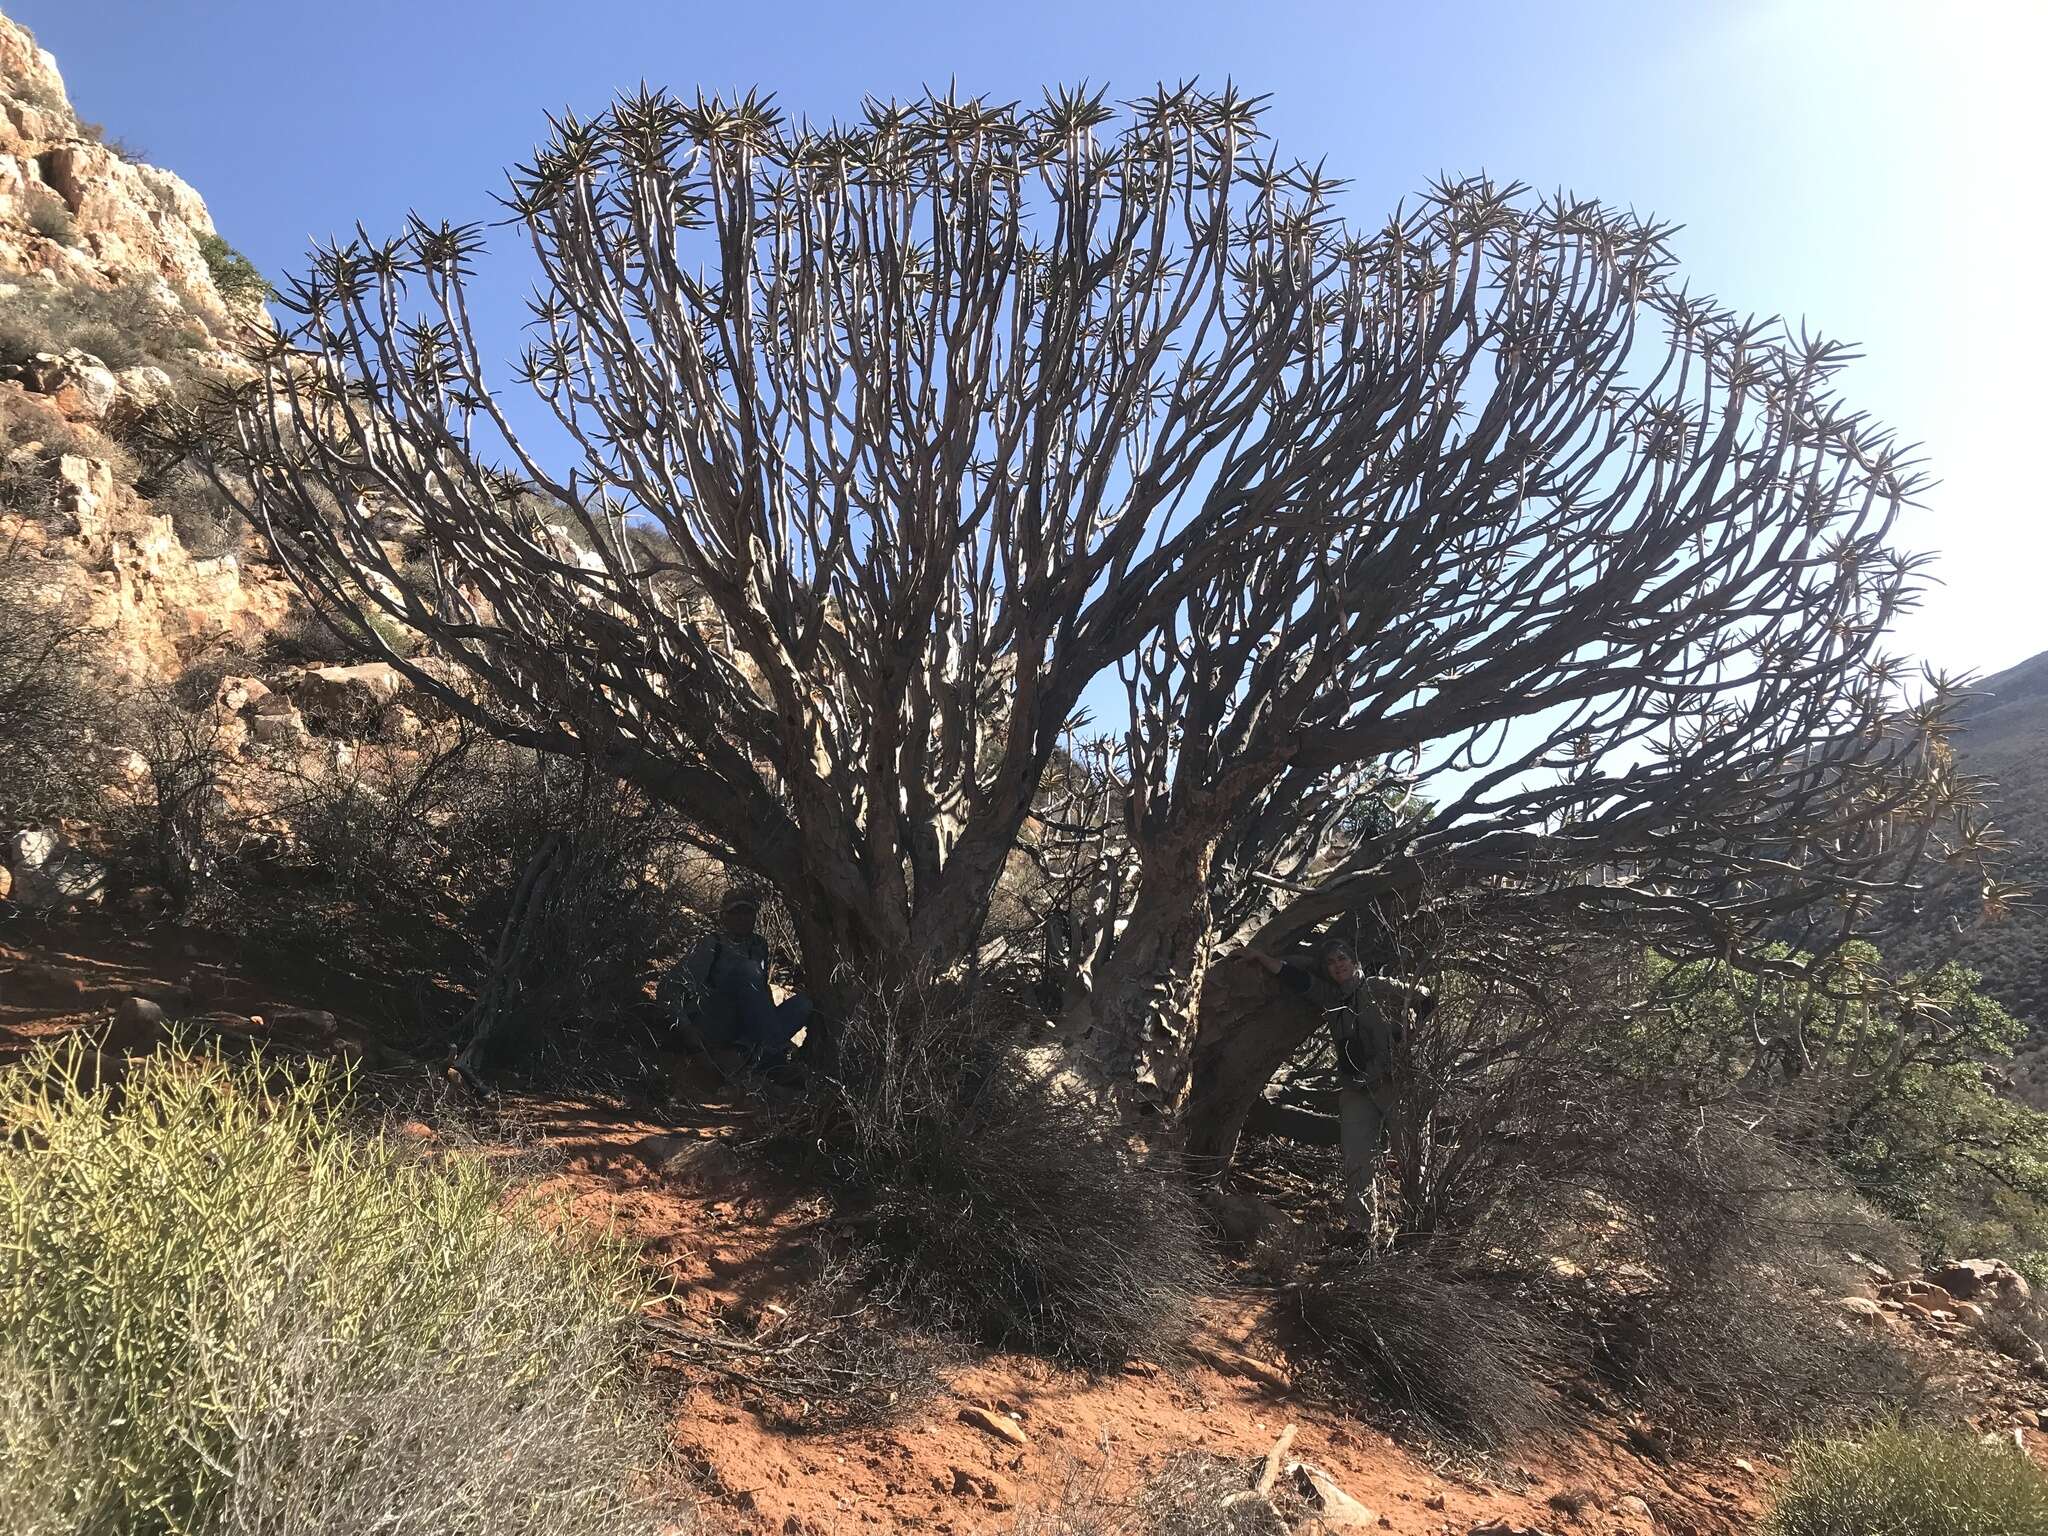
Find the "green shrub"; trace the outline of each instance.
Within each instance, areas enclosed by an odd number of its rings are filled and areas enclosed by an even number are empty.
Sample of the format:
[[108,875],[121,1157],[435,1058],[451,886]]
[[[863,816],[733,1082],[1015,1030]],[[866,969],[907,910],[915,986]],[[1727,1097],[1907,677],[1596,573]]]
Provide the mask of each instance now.
[[2025,1455],[2008,1446],[1984,1444],[1964,1433],[1886,1426],[1857,1441],[1806,1444],[1796,1455],[1792,1473],[1765,1528],[1774,1536],[2035,1536],[2048,1530],[2048,1478]]
[[275,289],[250,260],[217,234],[209,233],[199,237],[199,248],[217,290],[230,303],[259,303],[276,297]]
[[117,1092],[92,1085],[94,1054],[75,1043],[42,1049],[0,1077],[0,1341],[0,1527],[16,1533],[171,1532],[232,1536],[350,1530],[575,1534],[642,1529],[658,1515],[632,1487],[654,1444],[648,1424],[627,1405],[638,1292],[634,1263],[620,1245],[549,1230],[478,1160],[453,1154],[432,1162],[349,1132],[336,1085],[319,1065],[294,1073],[166,1052],[132,1064]]

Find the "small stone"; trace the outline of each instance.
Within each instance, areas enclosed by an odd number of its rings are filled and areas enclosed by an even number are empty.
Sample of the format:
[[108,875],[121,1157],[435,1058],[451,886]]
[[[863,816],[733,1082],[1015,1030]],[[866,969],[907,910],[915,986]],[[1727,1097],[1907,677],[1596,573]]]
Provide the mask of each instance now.
[[1028,1444],[1028,1436],[1016,1422],[1006,1416],[975,1405],[967,1405],[958,1412],[959,1420],[1019,1447]]
[[1236,1351],[1218,1347],[1197,1347],[1197,1352],[1218,1369],[1225,1373],[1255,1380],[1277,1391],[1288,1391],[1291,1387],[1291,1380],[1286,1371],[1279,1366]]
[[956,1465],[951,1467],[952,1489],[954,1496],[979,1499],[997,1509],[1008,1509],[1014,1502],[1012,1491],[1004,1480],[992,1473],[967,1469]]
[[1616,1499],[1612,1508],[1613,1513],[1645,1520],[1653,1518],[1651,1508],[1645,1500],[1635,1495],[1625,1495]]
[[1838,1304],[1841,1311],[1854,1321],[1868,1325],[1880,1325],[1885,1321],[1886,1313],[1882,1306],[1874,1300],[1860,1296],[1848,1296],[1841,1299]]

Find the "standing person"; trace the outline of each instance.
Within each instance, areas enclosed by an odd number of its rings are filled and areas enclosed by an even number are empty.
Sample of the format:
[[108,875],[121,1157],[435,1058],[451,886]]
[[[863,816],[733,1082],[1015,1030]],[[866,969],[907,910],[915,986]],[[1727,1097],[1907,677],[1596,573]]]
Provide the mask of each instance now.
[[1337,1064],[1339,1130],[1346,1189],[1345,1218],[1352,1230],[1371,1234],[1378,1222],[1372,1191],[1379,1150],[1397,1107],[1397,1052],[1407,1021],[1423,1022],[1435,1007],[1435,997],[1427,988],[1363,973],[1350,946],[1333,939],[1322,946],[1315,971],[1252,949],[1245,956],[1319,1009],[1330,1032]]
[[719,908],[719,927],[698,941],[672,976],[681,1009],[709,1045],[737,1047],[756,1068],[772,1069],[785,1063],[793,1037],[808,1024],[813,1007],[810,998],[797,993],[776,1004],[766,979],[770,957],[767,942],[755,929],[763,898],[754,887],[737,884],[727,890]]

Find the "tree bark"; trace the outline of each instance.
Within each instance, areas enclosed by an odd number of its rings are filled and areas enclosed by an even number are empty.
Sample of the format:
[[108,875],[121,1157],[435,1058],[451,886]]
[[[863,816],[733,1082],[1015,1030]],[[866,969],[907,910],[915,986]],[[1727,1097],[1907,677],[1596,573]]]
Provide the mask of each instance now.
[[1068,1029],[1084,1038],[1111,1083],[1139,1083],[1164,1106],[1178,1102],[1183,1086],[1196,1009],[1206,965],[1211,913],[1207,895],[1208,846],[1153,860],[1153,870],[1126,925],[1087,993],[1069,1010]]
[[1230,1166],[1248,1117],[1268,1081],[1319,1025],[1318,1014],[1305,998],[1282,988],[1257,965],[1227,961],[1210,968],[1200,997],[1188,1092],[1179,1114],[1183,1149],[1192,1175],[1201,1181],[1219,1178]]

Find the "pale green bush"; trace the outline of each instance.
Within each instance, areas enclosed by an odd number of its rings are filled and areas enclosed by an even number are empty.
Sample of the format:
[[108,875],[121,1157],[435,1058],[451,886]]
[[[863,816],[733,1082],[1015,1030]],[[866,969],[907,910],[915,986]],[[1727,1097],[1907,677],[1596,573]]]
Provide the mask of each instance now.
[[2039,1536],[2048,1530],[2048,1476],[2011,1446],[1982,1443],[1968,1433],[1885,1426],[1858,1440],[1808,1444],[1797,1453],[1792,1474],[1766,1527],[1773,1536]]
[[137,1063],[115,1090],[92,1086],[94,1054],[77,1046],[44,1048],[0,1077],[0,1485],[0,1528],[30,1536],[166,1532],[247,1536],[342,1531],[559,1535],[649,1529],[660,1513],[649,1491],[659,1432],[636,1408],[632,1334],[641,1298],[633,1259],[619,1244],[548,1226],[474,1157],[424,1157],[349,1129],[337,1085],[321,1065],[293,1072],[169,1052]]

